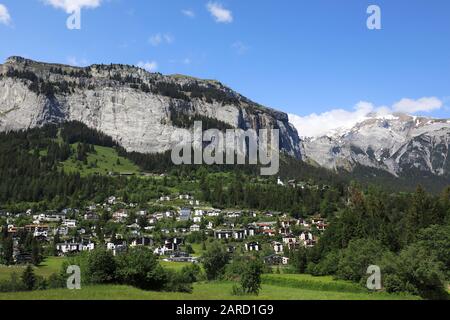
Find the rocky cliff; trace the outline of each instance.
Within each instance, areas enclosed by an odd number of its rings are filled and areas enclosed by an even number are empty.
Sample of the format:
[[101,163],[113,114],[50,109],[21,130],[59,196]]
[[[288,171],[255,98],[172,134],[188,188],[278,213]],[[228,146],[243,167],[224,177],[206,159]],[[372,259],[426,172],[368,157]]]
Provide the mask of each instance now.
[[301,159],[300,142],[296,129],[289,122],[288,116],[284,113],[264,107],[242,96],[216,81],[204,80],[179,75],[167,76],[156,73],[150,73],[140,68],[124,65],[94,65],[84,68],[63,65],[42,63],[18,57],[10,57],[0,68],[0,131],[25,129],[51,123],[77,120],[112,137],[129,151],[149,153],[161,152],[171,149],[170,135],[176,130],[187,130],[188,126],[176,124],[175,116],[183,115],[185,119],[194,119],[198,116],[212,118],[231,127],[245,129],[276,128],[280,130],[280,147],[284,152]]

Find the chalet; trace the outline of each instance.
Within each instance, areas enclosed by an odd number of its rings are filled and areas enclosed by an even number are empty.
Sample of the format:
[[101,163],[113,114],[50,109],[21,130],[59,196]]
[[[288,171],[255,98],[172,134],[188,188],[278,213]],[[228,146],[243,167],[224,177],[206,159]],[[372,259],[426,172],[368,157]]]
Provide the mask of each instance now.
[[276,236],[276,231],[273,229],[264,229],[262,232],[263,234],[267,236],[272,237]]
[[276,242],[276,241],[272,243],[272,245],[273,249],[276,254],[284,252],[283,251],[283,244],[279,242]]
[[130,245],[131,247],[144,246],[153,246],[154,242],[154,241],[152,238],[148,237],[140,237],[132,240]]
[[33,218],[33,223],[38,224],[42,223],[57,222],[61,222],[66,216],[63,214],[51,214],[45,213],[47,214],[42,213],[44,214],[34,215]]
[[207,229],[212,230],[214,228],[214,224],[210,221],[210,223],[209,221],[206,227]]
[[93,212],[89,212],[84,215],[84,220],[91,221],[95,221],[99,220],[99,216],[95,213]]
[[250,237],[255,236],[256,233],[258,229],[256,226],[252,225],[248,225],[246,229],[245,228],[246,237]]
[[250,252],[253,251],[260,251],[261,249],[260,244],[257,242],[250,242],[245,244],[245,250]]
[[196,223],[201,223],[201,222],[203,218],[200,216],[194,216],[193,218],[193,222]]
[[194,217],[203,217],[205,213],[204,210],[199,209],[195,209],[194,213]]
[[33,236],[37,238],[38,237],[43,237],[47,238],[49,234],[49,229],[48,225],[43,225],[40,224],[36,225],[26,225],[25,228],[28,232],[33,233]]
[[159,200],[162,201],[170,201],[171,200],[169,196],[162,196],[162,198],[161,196]]
[[62,223],[62,225],[68,228],[76,228],[77,226],[77,222],[76,220],[68,219],[64,219]]
[[258,228],[260,232],[261,232],[265,230],[273,230],[276,226],[276,222],[259,222],[261,223],[256,223],[256,225]]
[[108,242],[106,245],[107,250],[112,251],[113,255],[116,256],[119,254],[126,252],[126,251],[128,247],[126,241],[122,240],[116,240],[113,242]]
[[60,235],[63,236],[67,236],[69,232],[69,228],[64,226],[59,226],[61,227],[58,227],[56,232]]
[[264,263],[268,265],[287,265],[289,262],[289,258],[275,254],[273,254],[266,257],[264,257]]
[[59,255],[64,255],[74,253],[78,253],[82,251],[91,251],[95,249],[95,244],[93,243],[89,240],[84,240],[80,242],[76,242],[74,241],[70,242],[60,243],[56,245],[56,250],[61,254]]
[[113,213],[112,217],[115,222],[126,222],[124,221],[128,218],[128,214],[126,210],[124,208]]
[[302,243],[304,247],[312,247],[315,245],[316,241],[313,236],[311,232],[303,232],[300,236],[301,243]]
[[213,209],[213,210],[207,212],[207,215],[210,217],[216,217],[220,216],[221,212],[221,211],[217,209]]
[[196,224],[192,225],[190,228],[190,232],[199,232],[200,230],[200,226]]
[[289,245],[290,244],[297,243],[297,239],[294,235],[290,234],[290,235],[285,236],[282,238],[282,242],[285,244]]
[[306,231],[302,232],[300,236],[300,240],[304,241],[307,240],[313,240],[313,236],[311,232],[307,232]]
[[189,200],[194,198],[189,195],[179,195],[179,199],[182,200]]
[[215,230],[214,233],[214,237],[217,239],[230,239],[234,237],[234,231],[232,230]]

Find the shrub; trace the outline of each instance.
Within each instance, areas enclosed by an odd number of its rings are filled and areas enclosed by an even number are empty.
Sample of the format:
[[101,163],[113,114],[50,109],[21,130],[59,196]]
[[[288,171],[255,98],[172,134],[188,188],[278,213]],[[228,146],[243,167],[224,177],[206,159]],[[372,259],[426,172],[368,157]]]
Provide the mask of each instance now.
[[336,272],[337,278],[359,282],[366,274],[367,268],[371,265],[377,264],[381,259],[383,255],[387,250],[379,241],[368,239],[351,240],[348,247],[342,251],[342,255],[339,260],[338,266]]
[[91,282],[96,284],[109,283],[113,282],[115,275],[116,267],[116,263],[113,254],[102,247],[90,252],[88,257],[87,264],[87,273]]
[[126,253],[117,257],[117,264],[116,277],[119,282],[137,287],[146,290],[159,290],[163,289],[165,284],[167,281],[167,275],[163,268],[159,264],[152,252],[145,248],[133,248]]
[[177,292],[192,293],[193,289],[192,282],[193,282],[191,277],[187,274],[182,272],[178,272],[171,270],[166,270],[166,278],[167,280],[165,284],[163,289],[166,291],[173,292]]
[[31,291],[35,288],[36,282],[36,277],[33,269],[29,264],[23,272],[21,278],[23,283],[26,290]]
[[202,276],[202,272],[200,266],[199,266],[196,264],[190,264],[192,265],[184,266],[181,270],[181,272],[182,276],[190,282],[196,282],[200,280]]

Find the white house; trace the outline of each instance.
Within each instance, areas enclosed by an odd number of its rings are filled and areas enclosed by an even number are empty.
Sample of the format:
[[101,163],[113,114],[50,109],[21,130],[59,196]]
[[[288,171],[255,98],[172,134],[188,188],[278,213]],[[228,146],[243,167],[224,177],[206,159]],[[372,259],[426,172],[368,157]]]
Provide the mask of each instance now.
[[62,225],[68,228],[76,228],[77,226],[77,222],[76,220],[68,219],[64,219],[62,223]]
[[248,251],[260,251],[261,249],[261,248],[258,242],[250,242],[245,244],[245,250]]
[[273,242],[272,244],[274,252],[278,254],[281,253],[283,253],[283,244],[279,242]]
[[190,229],[191,232],[199,232],[200,230],[200,226],[196,224],[195,224],[191,226]]

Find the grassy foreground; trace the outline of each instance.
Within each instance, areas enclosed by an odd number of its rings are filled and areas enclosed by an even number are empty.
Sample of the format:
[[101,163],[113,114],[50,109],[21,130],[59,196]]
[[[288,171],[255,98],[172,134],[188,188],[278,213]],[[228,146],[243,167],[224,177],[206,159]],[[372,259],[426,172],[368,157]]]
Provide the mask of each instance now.
[[[62,257],[48,257],[37,267],[34,268],[36,274],[43,277],[47,278],[53,273],[59,273],[62,265],[66,258]],[[9,280],[12,273],[16,273],[19,277],[25,269],[25,266],[6,266],[0,265],[0,280]]]
[[[408,295],[395,295],[384,293],[370,293],[355,283],[339,280],[335,280],[331,277],[314,277],[310,275],[298,274],[263,274],[262,279],[262,289],[259,296],[233,296],[231,293],[234,282],[203,282],[194,284],[194,290],[192,294],[182,293],[160,292],[145,291],[128,286],[114,285],[106,285],[86,286],[79,290],[58,289],[42,291],[6,293],[0,293],[0,300],[400,300],[419,299],[419,297]],[[59,273],[65,258],[49,257],[40,266],[35,268],[36,274],[47,278],[53,273]],[[24,267],[12,266],[13,267],[0,266],[0,280],[8,280],[14,271],[19,275],[23,272]],[[179,270],[184,266],[190,264],[180,263],[160,262],[163,267],[174,270]]]
[[149,292],[140,290],[132,287],[116,285],[90,286],[77,290],[72,291],[67,289],[14,293],[0,293],[0,300],[397,300],[416,299],[418,297],[393,295],[382,293],[362,293],[342,292],[320,291],[296,288],[292,288],[270,285],[263,285],[262,290],[259,296],[235,296],[231,295],[233,283],[229,282],[211,282],[209,283],[195,283],[193,294],[181,293]]

